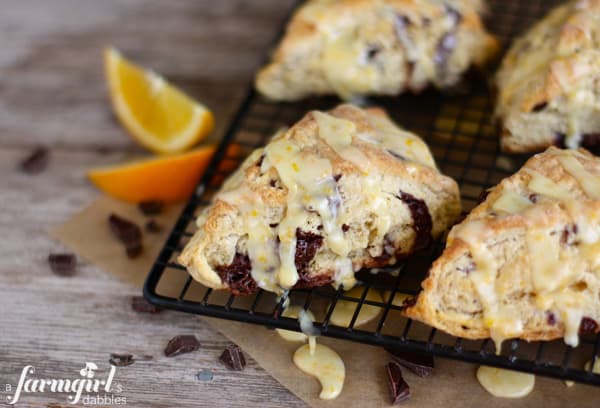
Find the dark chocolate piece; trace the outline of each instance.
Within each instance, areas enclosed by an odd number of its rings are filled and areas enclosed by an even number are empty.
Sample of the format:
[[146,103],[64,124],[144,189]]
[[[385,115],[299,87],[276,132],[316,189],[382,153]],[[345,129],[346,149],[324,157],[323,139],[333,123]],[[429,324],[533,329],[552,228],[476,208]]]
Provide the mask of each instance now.
[[162,228],[154,219],[152,219],[148,221],[145,226],[146,231],[152,233],[157,233],[161,232]]
[[123,354],[111,353],[109,361],[110,364],[119,367],[129,366],[135,362],[132,355],[130,354]]
[[154,314],[158,313],[162,311],[162,309],[148,302],[144,297],[140,296],[133,296],[131,299],[131,306],[134,311],[142,313],[149,313]]
[[200,345],[197,339],[194,335],[178,335],[171,339],[168,343],[164,351],[165,356],[172,357],[178,355],[195,351],[199,349]]
[[533,193],[528,196],[529,200],[533,203],[537,203],[539,199],[539,195],[535,193]]
[[565,147],[565,143],[566,135],[563,133],[561,133],[557,132],[556,134],[555,132],[554,142],[553,142],[556,147],[563,148]]
[[219,359],[223,363],[231,370],[239,371],[243,370],[246,364],[245,358],[243,353],[240,347],[236,345],[231,344],[224,350]]
[[236,253],[231,264],[227,265],[219,266],[215,268],[221,279],[229,288],[234,295],[248,295],[257,292],[258,288],[257,284],[252,277],[250,273],[251,269],[251,264],[248,255],[243,255],[239,253]]
[[40,173],[45,170],[48,164],[49,160],[49,152],[47,148],[43,147],[36,147],[26,158],[21,161],[19,165],[19,169],[23,172],[29,174],[36,174]]
[[48,261],[52,271],[57,275],[62,276],[73,276],[75,273],[77,261],[74,254],[66,253],[62,253],[58,254],[50,254],[48,257]]
[[115,214],[110,214],[108,221],[113,235],[122,242],[125,246],[128,257],[133,258],[139,256],[141,253],[143,248],[142,243],[142,237],[140,228],[134,223],[126,219]]
[[333,177],[336,182],[337,182],[342,178],[342,174],[335,174]]
[[554,326],[556,323],[556,317],[554,313],[549,311],[547,313],[546,311],[547,319],[547,323],[552,326]]
[[380,51],[381,53],[381,48],[377,45],[369,45],[366,50],[366,56],[369,61],[370,61],[376,58]]
[[327,275],[318,275],[310,278],[308,269],[310,263],[323,243],[323,237],[314,233],[303,231],[299,227],[296,231],[296,241],[295,263],[298,273],[299,279],[294,288],[302,288],[316,286],[321,286],[331,282],[333,280]]
[[154,215],[159,214],[162,210],[164,206],[164,203],[160,201],[156,200],[151,200],[149,201],[143,201],[138,204],[138,206],[141,212],[145,215]]
[[581,334],[592,334],[596,332],[598,328],[598,324],[594,319],[587,317],[583,317],[580,323],[579,332]]
[[415,374],[420,377],[428,377],[433,373],[434,365],[434,361],[432,356],[425,354],[414,352],[407,352],[387,347],[384,349],[394,357],[395,361]]
[[396,197],[404,202],[410,210],[413,221],[413,228],[415,232],[415,239],[412,247],[412,251],[420,250],[429,247],[433,240],[431,235],[432,227],[432,219],[425,201],[417,198],[408,193],[400,191],[400,195]]
[[392,404],[397,404],[410,398],[410,390],[409,386],[403,378],[400,365],[394,361],[390,361],[386,366],[387,375]]
[[531,112],[535,112],[535,113],[539,112],[543,110],[547,107],[548,103],[549,102],[542,102],[537,104],[532,108]]
[[582,135],[581,147],[585,148],[595,155],[600,155],[600,133],[590,133]]

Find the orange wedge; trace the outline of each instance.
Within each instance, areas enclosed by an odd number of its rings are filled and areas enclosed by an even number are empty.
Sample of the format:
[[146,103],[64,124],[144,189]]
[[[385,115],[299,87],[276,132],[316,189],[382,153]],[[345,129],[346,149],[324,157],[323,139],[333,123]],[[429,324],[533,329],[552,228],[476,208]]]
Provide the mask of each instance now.
[[210,110],[167,82],[164,78],[153,72],[142,68],[126,60],[115,48],[107,48],[104,53],[104,62],[113,108],[120,121],[138,143],[156,153],[172,153],[184,151],[204,139],[214,129],[214,117]]
[[125,201],[137,203],[149,200],[157,200],[168,203],[184,200],[190,196],[211,159],[215,150],[215,146],[206,146],[187,153],[142,160],[126,164],[92,169],[88,172],[88,176],[92,183],[105,193],[111,196]]

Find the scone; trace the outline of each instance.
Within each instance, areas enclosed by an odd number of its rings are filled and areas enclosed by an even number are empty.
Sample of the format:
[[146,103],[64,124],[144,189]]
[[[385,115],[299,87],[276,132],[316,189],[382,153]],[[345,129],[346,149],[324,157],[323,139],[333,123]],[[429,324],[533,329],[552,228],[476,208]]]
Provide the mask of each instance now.
[[255,150],[226,182],[197,220],[198,229],[178,259],[195,279],[212,288],[229,290],[235,294],[250,294],[261,288],[280,293],[290,288],[311,287],[331,284],[349,289],[355,284],[354,273],[363,267],[380,267],[392,264],[411,253],[427,246],[453,223],[460,211],[459,189],[453,180],[439,173],[426,144],[418,136],[397,128],[380,109],[362,109],[349,105],[341,105],[328,113],[312,111],[288,130],[281,131],[263,148]]
[[475,208],[464,221],[451,230],[444,253],[434,263],[415,304],[406,308],[405,314],[458,337],[473,339],[492,338],[498,346],[506,338],[520,338],[530,341],[562,338],[572,347],[578,344],[578,333],[598,333],[600,318],[600,159],[583,150],[565,150],[551,147],[546,151],[533,157],[515,174],[505,179],[490,191],[485,201]]
[[584,147],[600,155],[600,0],[576,0],[557,7],[514,43],[506,55],[497,74],[496,81],[498,92],[496,116],[501,123],[501,147],[505,152],[525,152],[540,151],[552,145],[571,148]]
[[294,101],[311,95],[337,94],[344,99],[370,94],[395,95],[408,90],[417,92],[431,84],[439,88],[451,87],[459,82],[462,73],[472,65],[481,65],[497,52],[497,42],[483,27],[479,14],[482,10],[482,1],[476,0],[309,0],[295,13],[281,42],[275,52],[270,63],[259,72],[256,79],[256,87],[262,94],[274,100]]

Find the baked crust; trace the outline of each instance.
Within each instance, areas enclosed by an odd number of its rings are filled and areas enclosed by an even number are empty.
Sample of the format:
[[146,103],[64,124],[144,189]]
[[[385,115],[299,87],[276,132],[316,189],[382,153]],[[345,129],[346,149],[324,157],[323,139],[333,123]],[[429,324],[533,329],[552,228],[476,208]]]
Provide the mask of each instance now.
[[504,58],[496,77],[498,93],[495,115],[502,124],[501,147],[506,152],[526,152],[539,151],[553,145],[575,148],[582,146],[595,152],[600,152],[600,107],[598,103],[600,96],[600,0],[575,0],[555,8],[520,38],[515,41]]
[[[600,185],[583,187],[581,183],[600,182],[600,160],[585,150],[562,150],[552,147],[545,152],[532,157],[517,173],[505,179],[490,191],[485,200],[470,213],[465,220],[451,229],[445,251],[434,263],[415,303],[404,310],[405,315],[456,336],[471,339],[493,338],[498,343],[507,338],[520,338],[528,341],[549,340],[565,337],[568,344],[576,345],[578,328],[588,332],[598,332],[600,319],[600,192]],[[579,166],[585,170],[575,177],[572,169]],[[540,188],[546,188],[545,193],[557,192],[556,198],[540,192]],[[491,279],[490,286],[480,285],[481,279]],[[546,267],[556,257],[557,261]]]
[[472,65],[482,65],[498,51],[497,41],[484,30],[479,14],[482,10],[482,2],[478,0],[457,0],[444,2],[436,0],[313,0],[300,7],[291,20],[284,37],[274,53],[272,61],[259,72],[256,79],[256,87],[264,95],[275,100],[296,100],[312,95],[337,93],[343,99],[369,94],[396,95],[407,90],[418,92],[430,84],[440,88],[450,87],[459,82],[462,73]]
[[[459,190],[454,180],[440,174],[425,143],[416,136],[395,126],[381,109],[362,109],[349,105],[342,105],[327,113],[312,111],[288,130],[280,132],[264,149],[257,149],[227,181],[197,220],[198,229],[178,259],[196,280],[211,288],[229,290],[237,294],[252,293],[260,287],[276,292],[293,287],[322,286],[330,283],[350,288],[354,283],[354,272],[364,267],[380,267],[393,264],[403,257],[426,246],[450,227],[460,213]],[[291,256],[298,276],[295,280],[282,271],[287,256]],[[258,259],[270,266],[261,268]],[[312,178],[318,173],[320,180]],[[288,244],[291,255],[285,249]]]

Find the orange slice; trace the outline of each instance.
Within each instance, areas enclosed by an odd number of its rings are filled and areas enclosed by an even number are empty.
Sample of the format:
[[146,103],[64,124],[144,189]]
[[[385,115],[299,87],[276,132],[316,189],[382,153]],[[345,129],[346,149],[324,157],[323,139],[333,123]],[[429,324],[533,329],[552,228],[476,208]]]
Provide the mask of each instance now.
[[214,117],[210,110],[167,82],[164,78],[153,72],[142,68],[123,58],[117,50],[111,47],[106,49],[104,53],[105,69],[113,108],[120,121],[138,143],[156,153],[172,153],[184,151],[204,139],[214,129]]
[[131,163],[92,169],[88,171],[88,176],[92,183],[106,194],[125,201],[138,203],[149,200],[157,200],[168,203],[184,200],[190,196],[211,159],[215,150],[215,146],[206,146],[199,149],[186,153],[136,161]]

